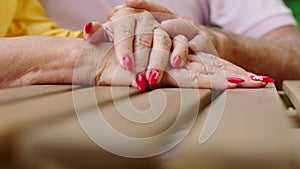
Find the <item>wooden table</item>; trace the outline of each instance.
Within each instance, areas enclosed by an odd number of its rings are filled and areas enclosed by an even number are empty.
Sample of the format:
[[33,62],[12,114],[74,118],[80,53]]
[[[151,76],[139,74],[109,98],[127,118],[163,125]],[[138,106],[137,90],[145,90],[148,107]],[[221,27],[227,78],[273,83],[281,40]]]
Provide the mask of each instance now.
[[295,81],[289,80],[291,81],[284,81],[283,84],[283,89],[286,95],[287,95],[295,109],[298,115],[299,118],[300,116],[300,81]]
[[[93,168],[154,168],[171,169],[200,168],[298,168],[295,153],[295,143],[290,130],[291,126],[290,120],[285,113],[285,107],[272,83],[265,89],[233,89],[222,92],[218,91],[191,89],[160,89],[141,94],[135,89],[123,87],[91,87],[55,85],[30,86],[0,90],[0,155],[2,160],[0,166],[8,166],[8,168]],[[178,145],[167,152],[148,158],[127,158],[115,155],[106,151],[100,146],[94,143],[90,136],[103,130],[97,127],[97,120],[99,113],[95,109],[100,109],[103,116],[117,131],[133,138],[148,138],[159,135],[171,128],[180,115],[179,108],[183,114],[179,127],[174,129],[172,133],[154,143],[137,145],[141,149],[131,151],[151,152],[156,145],[164,147],[189,128],[189,124],[193,124],[189,133]],[[150,114],[160,112],[159,117],[150,122],[139,123],[126,120],[119,112],[127,109],[120,109],[117,105],[129,105],[134,105],[133,111],[143,111]],[[206,126],[205,121],[213,112],[222,113],[222,117],[217,126],[216,130],[210,138],[204,143],[199,142],[199,136],[202,130]],[[128,148],[130,143],[122,142],[102,137],[103,140],[120,149]],[[144,116],[149,115],[141,113],[136,118]],[[86,119],[88,124],[83,125]],[[159,109],[162,102],[164,106]]]

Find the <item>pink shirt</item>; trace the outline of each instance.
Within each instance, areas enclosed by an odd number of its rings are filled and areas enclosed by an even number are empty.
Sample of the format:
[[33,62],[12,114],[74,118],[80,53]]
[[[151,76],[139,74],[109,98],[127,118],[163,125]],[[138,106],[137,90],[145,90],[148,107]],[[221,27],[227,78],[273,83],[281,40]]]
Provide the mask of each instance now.
[[[189,18],[199,22],[199,23],[210,26],[217,26],[227,31],[252,37],[258,37],[274,29],[288,25],[297,25],[297,24],[290,11],[284,4],[282,0],[185,0],[187,1],[179,0],[151,0],[154,2],[159,3],[175,13]],[[44,7],[48,15],[58,23],[60,27],[77,30],[81,30],[88,21],[97,21],[104,23],[106,20],[107,13],[115,6],[124,3],[124,0],[40,0]]]

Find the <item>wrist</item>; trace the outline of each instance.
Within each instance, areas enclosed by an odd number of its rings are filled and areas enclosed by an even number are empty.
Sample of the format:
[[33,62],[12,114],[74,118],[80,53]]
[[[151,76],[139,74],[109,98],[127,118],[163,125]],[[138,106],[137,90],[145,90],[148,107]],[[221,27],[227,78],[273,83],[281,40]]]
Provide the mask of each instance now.
[[35,53],[28,55],[22,55],[22,59],[27,61],[29,63],[25,73],[16,81],[20,84],[18,85],[43,84],[72,84],[73,73],[77,58],[80,54],[81,49],[84,44],[84,40],[76,38],[54,37],[40,37],[34,42],[40,44],[31,44],[27,46],[35,45],[40,47],[31,51],[39,51]]
[[104,42],[92,44],[86,41],[80,49],[76,56],[76,60],[73,68],[72,73],[71,79],[73,84],[78,84],[101,85],[110,85],[111,81],[112,75],[118,65],[117,61],[116,61],[113,48],[113,44]]

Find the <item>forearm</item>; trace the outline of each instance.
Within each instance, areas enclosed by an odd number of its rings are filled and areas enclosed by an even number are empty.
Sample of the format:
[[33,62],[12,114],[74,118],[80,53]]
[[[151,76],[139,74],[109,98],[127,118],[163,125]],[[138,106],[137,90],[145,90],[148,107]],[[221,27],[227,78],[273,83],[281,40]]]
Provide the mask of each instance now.
[[242,67],[249,71],[259,74],[264,74],[276,78],[279,88],[283,79],[300,79],[300,71],[299,67],[300,63],[300,36],[299,32],[297,28],[291,27],[286,27],[284,31],[279,29],[261,38],[257,39],[236,35],[229,33],[223,33],[224,37],[218,49],[218,51],[221,57]]
[[84,44],[83,40],[76,38],[55,37],[33,36],[31,37],[0,38],[0,45],[0,85],[1,88],[6,87],[34,84],[53,83],[72,83],[73,70],[81,48]]

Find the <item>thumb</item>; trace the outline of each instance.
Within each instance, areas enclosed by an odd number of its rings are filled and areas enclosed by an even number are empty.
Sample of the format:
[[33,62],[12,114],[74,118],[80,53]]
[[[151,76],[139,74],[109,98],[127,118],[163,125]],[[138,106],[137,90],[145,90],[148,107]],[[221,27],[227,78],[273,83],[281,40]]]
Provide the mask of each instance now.
[[108,41],[109,39],[107,34],[105,30],[102,25],[98,22],[91,22],[87,23],[83,31],[83,38],[89,42],[92,43],[94,43],[102,41]]

